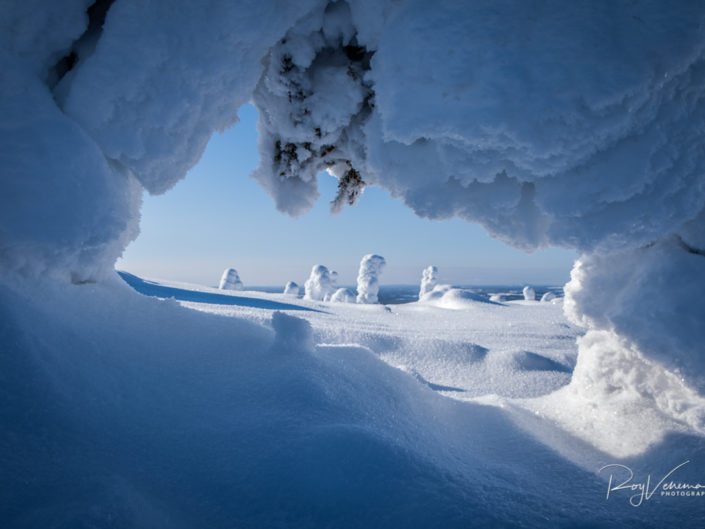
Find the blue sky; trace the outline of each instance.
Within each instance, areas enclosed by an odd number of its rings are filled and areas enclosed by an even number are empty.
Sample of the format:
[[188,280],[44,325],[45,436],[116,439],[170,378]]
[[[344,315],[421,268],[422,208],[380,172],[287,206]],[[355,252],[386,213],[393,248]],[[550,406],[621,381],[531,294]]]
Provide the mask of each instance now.
[[439,267],[441,280],[459,285],[522,284],[564,284],[568,279],[575,252],[559,249],[551,249],[529,255],[490,238],[481,227],[456,219],[440,221],[421,219],[381,188],[367,188],[357,206],[346,207],[340,215],[330,216],[329,203],[336,194],[337,180],[324,173],[319,176],[320,198],[313,210],[304,216],[294,219],[277,212],[271,199],[249,175],[258,163],[256,122],[258,112],[250,105],[239,110],[240,122],[230,130],[213,136],[201,160],[182,181],[166,194],[154,197],[146,195],[142,211],[141,234],[128,248],[116,267],[146,277],[215,285],[226,267],[236,268],[246,286],[284,285],[289,279],[302,284],[314,264],[323,264],[339,273],[339,285],[354,285],[360,259],[367,253],[377,253],[386,257],[387,265],[381,279],[386,284],[413,284],[419,281],[422,269],[432,263]]

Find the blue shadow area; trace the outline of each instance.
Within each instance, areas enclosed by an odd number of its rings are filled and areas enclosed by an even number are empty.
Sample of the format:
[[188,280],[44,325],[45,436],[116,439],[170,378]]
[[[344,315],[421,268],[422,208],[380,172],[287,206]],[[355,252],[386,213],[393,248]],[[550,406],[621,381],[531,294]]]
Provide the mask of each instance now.
[[145,280],[127,272],[117,271],[118,275],[135,290],[141,294],[149,296],[167,299],[172,298],[179,301],[184,301],[209,304],[240,306],[272,310],[308,311],[319,312],[325,312],[318,310],[287,303],[243,296],[236,296],[214,293],[193,291],[179,288],[166,286]]

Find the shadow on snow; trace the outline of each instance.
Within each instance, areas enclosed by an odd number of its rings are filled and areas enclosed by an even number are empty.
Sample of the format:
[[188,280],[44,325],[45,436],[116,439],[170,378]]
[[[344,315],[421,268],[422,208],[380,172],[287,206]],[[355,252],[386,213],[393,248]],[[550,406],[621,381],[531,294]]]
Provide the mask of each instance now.
[[119,276],[136,291],[144,295],[167,299],[172,298],[179,301],[224,305],[242,306],[256,308],[274,310],[309,311],[324,312],[315,309],[287,303],[238,295],[231,295],[207,292],[202,292],[167,286],[145,280],[127,272],[118,271]]

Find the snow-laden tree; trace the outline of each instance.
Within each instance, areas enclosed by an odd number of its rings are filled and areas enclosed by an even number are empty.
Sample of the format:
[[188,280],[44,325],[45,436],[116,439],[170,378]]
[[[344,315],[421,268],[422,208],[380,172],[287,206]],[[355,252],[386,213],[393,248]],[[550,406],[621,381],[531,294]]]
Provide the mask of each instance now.
[[386,264],[384,257],[374,254],[367,254],[362,258],[359,269],[357,280],[357,303],[368,304],[373,304],[378,303],[379,281],[379,277]]
[[304,299],[319,301],[328,300],[335,290],[335,281],[331,271],[326,267],[322,265],[314,265],[309,276],[304,285],[305,292]]
[[219,289],[224,290],[244,290],[244,286],[242,282],[236,269],[232,268],[227,268],[229,269],[225,269],[221,277],[219,285]]
[[298,296],[300,290],[299,286],[296,282],[292,281],[288,281],[285,286],[283,293],[285,295],[294,296]]
[[423,270],[422,275],[421,284],[420,282],[419,300],[423,299],[423,296],[432,291],[438,283],[438,269],[435,265],[431,265]]

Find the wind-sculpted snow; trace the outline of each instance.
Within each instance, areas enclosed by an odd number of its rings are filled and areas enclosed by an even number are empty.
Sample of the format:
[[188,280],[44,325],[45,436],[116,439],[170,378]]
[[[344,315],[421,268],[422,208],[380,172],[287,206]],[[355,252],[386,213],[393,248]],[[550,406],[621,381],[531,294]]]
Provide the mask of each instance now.
[[[459,2],[328,0],[222,2],[32,0],[0,3],[0,364],[3,464],[1,525],[25,527],[128,526],[370,526],[384,520],[392,526],[503,526],[520,518],[527,527],[584,525],[586,498],[599,484],[554,454],[574,455],[575,438],[611,457],[638,457],[643,470],[682,440],[699,455],[705,422],[703,366],[705,275],[705,34],[705,8],[700,1],[583,2],[486,0]],[[508,373],[534,371],[565,384],[573,365],[522,347],[498,359],[481,349],[415,340],[417,357],[394,357],[404,340],[385,336],[386,359],[412,376],[382,365],[367,346],[315,346],[316,330],[289,315],[270,316],[275,333],[256,325],[179,311],[174,301],[140,300],[110,279],[115,260],[138,232],[141,194],[166,192],[197,162],[212,133],[233,125],[239,106],[252,100],[260,111],[260,166],[253,174],[284,213],[303,215],[318,198],[317,175],[324,168],[340,180],[332,211],[359,200],[366,185],[382,186],[421,216],[438,219],[456,216],[482,225],[495,237],[528,251],[556,244],[582,252],[566,290],[565,309],[572,320],[586,326],[570,383],[552,393],[509,403],[495,381]],[[560,308],[549,303],[488,301],[471,291],[437,284],[412,311],[452,309],[457,318],[522,307],[546,312]],[[429,378],[424,360],[441,352],[487,367],[478,383],[489,409],[441,400],[432,390],[468,396],[459,381]],[[183,300],[211,307],[227,299],[232,310],[288,310],[292,304],[213,293],[182,292]],[[336,292],[335,274],[320,266],[306,283],[306,298],[321,304]],[[595,525],[622,524],[633,516],[604,503],[589,514]],[[682,512],[672,505],[639,518],[639,526],[665,527]],[[557,485],[581,483],[572,496],[541,495]],[[384,307],[336,304],[337,309],[387,313]],[[529,477],[527,460],[551,470]],[[500,319],[491,330],[500,338],[509,326]],[[372,343],[379,338],[352,332],[351,337]],[[362,301],[377,297],[369,283]]]

